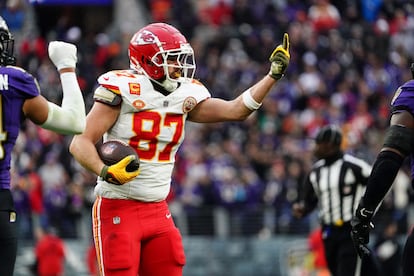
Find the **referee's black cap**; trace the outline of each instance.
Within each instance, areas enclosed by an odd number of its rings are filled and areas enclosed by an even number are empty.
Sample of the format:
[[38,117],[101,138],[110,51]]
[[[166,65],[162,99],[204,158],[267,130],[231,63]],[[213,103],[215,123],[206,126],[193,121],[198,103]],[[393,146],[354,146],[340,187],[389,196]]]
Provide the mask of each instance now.
[[315,138],[315,142],[319,144],[324,142],[332,144],[337,146],[341,145],[342,141],[342,134],[341,130],[338,126],[334,125],[327,125],[323,127],[319,130],[319,131]]

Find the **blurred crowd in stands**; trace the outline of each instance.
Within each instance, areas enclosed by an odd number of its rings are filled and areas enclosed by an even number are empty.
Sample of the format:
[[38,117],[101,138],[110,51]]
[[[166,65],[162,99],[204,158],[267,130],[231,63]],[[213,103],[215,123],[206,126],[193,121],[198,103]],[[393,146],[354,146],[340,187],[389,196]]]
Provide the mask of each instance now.
[[[311,146],[312,138],[321,126],[333,123],[341,126],[345,135],[344,149],[372,163],[382,143],[382,138],[388,122],[390,100],[399,85],[412,78],[409,68],[414,59],[414,4],[408,0],[331,0],[147,0],[142,6],[151,21],[163,21],[174,25],[184,33],[195,49],[197,69],[196,76],[217,97],[231,99],[243,92],[245,88],[269,71],[268,57],[285,32],[289,32],[291,60],[286,76],[277,85],[258,111],[245,122],[204,125],[192,124],[188,125],[186,139],[177,156],[177,162],[169,202],[178,219],[185,218],[187,230],[183,232],[192,235],[214,235],[218,227],[217,210],[224,211],[228,216],[232,235],[285,234],[304,234],[310,231],[311,224],[309,220],[298,221],[291,216],[291,204],[295,199],[304,176],[312,162]],[[13,192],[20,217],[22,238],[33,238],[32,225],[53,226],[62,238],[76,238],[80,236],[79,225],[82,216],[90,213],[96,176],[87,172],[76,163],[67,150],[71,137],[61,136],[26,123],[16,146],[13,168]],[[48,33],[34,32],[24,36],[16,44],[19,63],[37,78],[47,98],[59,102],[61,93],[58,75],[47,55],[47,42],[52,39],[65,40],[77,44],[79,54],[78,73],[87,108],[91,107],[97,77],[107,70],[128,68],[127,44],[131,35],[109,28],[94,33],[85,31],[62,18]],[[384,214],[401,223],[401,232],[407,231],[407,211],[412,199],[409,173],[405,167],[392,194],[384,203]],[[10,24],[11,32],[19,32],[18,19],[15,15],[25,10],[2,5],[2,15],[18,22]]]

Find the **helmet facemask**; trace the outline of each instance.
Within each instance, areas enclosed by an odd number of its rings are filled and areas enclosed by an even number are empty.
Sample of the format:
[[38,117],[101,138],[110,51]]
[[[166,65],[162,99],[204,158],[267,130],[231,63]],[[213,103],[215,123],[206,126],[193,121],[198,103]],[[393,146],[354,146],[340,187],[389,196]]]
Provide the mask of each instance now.
[[[193,50],[189,44],[181,44],[181,49],[177,50],[173,50],[161,51],[156,54],[152,57],[151,62],[156,66],[161,68],[164,72],[164,77],[158,80],[154,79],[152,80],[163,86],[167,90],[171,92],[178,87],[178,83],[185,82],[191,82],[194,76],[196,67],[195,62]],[[171,67],[173,72],[174,73],[169,73]]]
[[4,66],[11,65],[15,65],[16,63],[16,59],[13,54],[14,54],[14,39],[12,35],[9,31],[5,21],[0,17],[0,65]]

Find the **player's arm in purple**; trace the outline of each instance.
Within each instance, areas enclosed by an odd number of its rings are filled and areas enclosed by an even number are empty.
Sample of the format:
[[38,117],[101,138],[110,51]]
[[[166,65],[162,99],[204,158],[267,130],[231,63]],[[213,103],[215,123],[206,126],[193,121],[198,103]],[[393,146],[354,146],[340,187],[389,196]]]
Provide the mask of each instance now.
[[414,81],[409,81],[400,87],[396,92],[391,102],[392,115],[389,128],[384,138],[384,143],[382,149],[375,162],[368,182],[366,191],[363,197],[363,203],[365,207],[371,210],[375,210],[382,200],[390,188],[403,162],[405,157],[413,153],[414,147],[413,143],[414,141]]

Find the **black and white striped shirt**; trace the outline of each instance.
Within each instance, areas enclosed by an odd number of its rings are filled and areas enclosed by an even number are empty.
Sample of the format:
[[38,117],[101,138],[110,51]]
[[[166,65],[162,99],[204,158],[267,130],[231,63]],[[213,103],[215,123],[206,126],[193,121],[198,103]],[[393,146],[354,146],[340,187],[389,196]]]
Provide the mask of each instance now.
[[350,221],[361,197],[365,189],[366,184],[372,168],[367,162],[351,155],[341,153],[333,157],[319,160],[315,163],[304,184],[304,191],[303,198],[306,210],[312,211],[318,204],[319,215],[321,223],[327,225],[332,225],[341,226],[342,224]]

